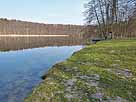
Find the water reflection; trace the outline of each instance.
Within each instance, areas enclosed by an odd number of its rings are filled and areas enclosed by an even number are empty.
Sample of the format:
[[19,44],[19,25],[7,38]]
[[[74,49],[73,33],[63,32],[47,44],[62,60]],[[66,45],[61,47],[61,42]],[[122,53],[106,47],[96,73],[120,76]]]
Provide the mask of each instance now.
[[[75,40],[67,39],[65,42],[65,38],[47,38],[49,39],[41,38],[40,39],[34,38],[24,38],[6,38],[2,39],[1,37],[0,42],[0,49],[7,50],[14,50],[19,49],[30,48],[28,49],[24,50],[12,51],[4,52],[0,52],[0,102],[23,102],[23,98],[27,96],[31,91],[33,87],[37,85],[41,80],[40,76],[47,71],[50,67],[56,63],[64,60],[67,58],[74,52],[81,49],[83,47],[81,46],[70,46],[50,47],[43,47],[41,46],[53,45],[51,46],[62,45],[74,45],[81,44],[81,42]],[[40,47],[42,48],[36,48],[34,47]],[[35,49],[29,49],[32,48],[33,48]]]
[[69,36],[71,37],[0,37],[0,49],[1,51],[16,50],[22,49],[35,48],[49,46],[68,46],[75,45],[79,45],[83,44],[83,39],[82,41],[81,37],[75,37]]

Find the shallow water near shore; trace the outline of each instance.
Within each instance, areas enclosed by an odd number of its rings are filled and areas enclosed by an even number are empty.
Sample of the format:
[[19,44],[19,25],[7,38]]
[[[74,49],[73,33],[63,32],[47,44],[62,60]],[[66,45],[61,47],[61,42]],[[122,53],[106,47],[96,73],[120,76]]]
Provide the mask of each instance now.
[[3,102],[23,102],[23,99],[28,96],[29,93],[31,93],[32,89],[41,82],[41,77],[44,73],[48,71],[48,69],[52,67],[53,65],[66,59],[72,55],[72,53],[73,53],[81,49],[83,47],[81,46],[63,46],[59,47],[47,47],[30,49],[14,51],[2,52],[0,52],[0,101]]

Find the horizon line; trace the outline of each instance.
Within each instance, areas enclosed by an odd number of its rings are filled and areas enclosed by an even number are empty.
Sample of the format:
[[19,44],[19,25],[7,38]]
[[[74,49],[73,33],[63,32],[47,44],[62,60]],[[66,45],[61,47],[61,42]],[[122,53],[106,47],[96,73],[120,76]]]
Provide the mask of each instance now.
[[86,24],[79,24],[65,23],[50,23],[46,22],[48,23],[44,22],[38,21],[40,22],[36,21],[24,20],[20,19],[16,19],[3,17],[0,17],[0,20],[6,20],[13,21],[17,21],[31,23],[44,24],[57,25],[71,25],[84,26]]
[[0,33],[0,37],[69,37],[69,35],[20,35],[14,34],[2,35]]

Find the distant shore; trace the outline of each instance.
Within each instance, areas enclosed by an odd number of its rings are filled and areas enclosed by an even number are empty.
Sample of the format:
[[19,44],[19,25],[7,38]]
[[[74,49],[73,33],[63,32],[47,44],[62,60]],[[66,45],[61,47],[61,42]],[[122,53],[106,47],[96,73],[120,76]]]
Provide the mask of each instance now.
[[0,33],[0,37],[69,37],[69,35],[21,35],[13,34],[1,35]]

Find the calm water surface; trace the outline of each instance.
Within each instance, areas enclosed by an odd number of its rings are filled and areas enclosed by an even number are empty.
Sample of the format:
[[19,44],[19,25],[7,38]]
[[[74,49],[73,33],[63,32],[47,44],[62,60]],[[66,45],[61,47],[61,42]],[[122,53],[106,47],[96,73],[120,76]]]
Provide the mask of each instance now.
[[23,102],[24,97],[26,97],[32,90],[35,86],[41,82],[41,78],[40,77],[50,68],[56,63],[62,61],[71,56],[72,53],[81,49],[83,47],[81,46],[64,46],[62,47],[50,47],[38,48],[15,51],[1,52],[0,53],[0,102]]

